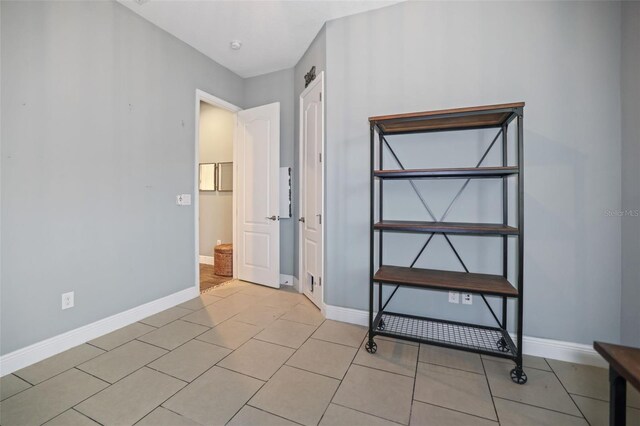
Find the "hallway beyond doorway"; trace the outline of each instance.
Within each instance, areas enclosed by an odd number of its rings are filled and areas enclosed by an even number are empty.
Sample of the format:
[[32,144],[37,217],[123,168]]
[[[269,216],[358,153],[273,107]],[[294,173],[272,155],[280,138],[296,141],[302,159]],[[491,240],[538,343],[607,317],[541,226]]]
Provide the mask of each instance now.
[[199,267],[200,269],[200,293],[230,281],[234,279],[232,277],[216,275],[214,270],[214,266],[212,265],[200,263]]

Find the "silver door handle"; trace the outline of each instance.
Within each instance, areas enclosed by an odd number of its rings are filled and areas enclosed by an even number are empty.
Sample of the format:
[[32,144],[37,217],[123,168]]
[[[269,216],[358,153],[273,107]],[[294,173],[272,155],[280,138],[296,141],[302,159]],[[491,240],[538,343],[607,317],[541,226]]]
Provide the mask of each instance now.
[[297,220],[300,222],[305,223],[305,218],[303,217],[301,217]]
[[278,217],[274,215],[270,217],[266,217],[266,219],[270,220],[275,221],[279,219],[279,217]]

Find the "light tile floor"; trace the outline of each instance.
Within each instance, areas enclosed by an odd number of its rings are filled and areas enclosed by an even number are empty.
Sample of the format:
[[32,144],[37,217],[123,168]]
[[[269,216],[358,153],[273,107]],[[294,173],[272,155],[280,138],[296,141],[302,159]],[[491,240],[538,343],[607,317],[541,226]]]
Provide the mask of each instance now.
[[[512,383],[508,375],[513,363],[499,359],[392,339],[377,338],[378,352],[373,356],[364,350],[365,327],[325,320],[316,308],[300,294],[234,281],[195,299],[1,378],[0,383],[0,424],[4,426],[40,424],[55,425],[239,425],[243,426],[300,425],[464,425],[577,425],[606,426],[608,419],[608,385],[606,369],[532,357],[524,358],[529,381],[523,386]],[[635,391],[628,392],[628,425],[640,425],[640,395]]]

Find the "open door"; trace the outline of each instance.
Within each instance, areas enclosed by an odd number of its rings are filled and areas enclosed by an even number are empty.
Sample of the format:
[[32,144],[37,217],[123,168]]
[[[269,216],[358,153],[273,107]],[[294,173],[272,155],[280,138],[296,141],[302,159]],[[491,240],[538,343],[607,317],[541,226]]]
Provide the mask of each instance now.
[[323,248],[324,244],[323,221],[324,204],[323,200],[324,182],[323,154],[324,140],[324,112],[322,96],[324,86],[323,82],[324,74],[320,73],[319,77],[310,84],[302,93],[300,97],[300,120],[301,126],[300,151],[301,155],[300,168],[301,177],[300,196],[301,203],[299,223],[301,236],[300,253],[300,281],[303,293],[316,305],[323,311]]
[[280,264],[279,189],[280,125],[280,103],[274,103],[238,112],[237,135],[237,187],[238,192],[237,203],[237,243],[238,279],[272,287],[279,288]]

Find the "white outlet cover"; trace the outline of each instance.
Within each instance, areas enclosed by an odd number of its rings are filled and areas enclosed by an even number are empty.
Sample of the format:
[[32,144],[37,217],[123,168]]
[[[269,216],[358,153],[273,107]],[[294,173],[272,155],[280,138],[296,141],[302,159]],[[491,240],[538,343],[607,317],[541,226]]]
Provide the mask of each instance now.
[[451,292],[450,290],[449,295],[449,303],[459,304],[459,297],[460,296],[459,292]]
[[61,306],[62,310],[68,309],[74,307],[74,292],[70,292],[66,293],[63,293],[61,297]]
[[472,305],[473,301],[472,296],[472,294],[468,293],[463,293],[462,296],[462,304],[468,305]]

